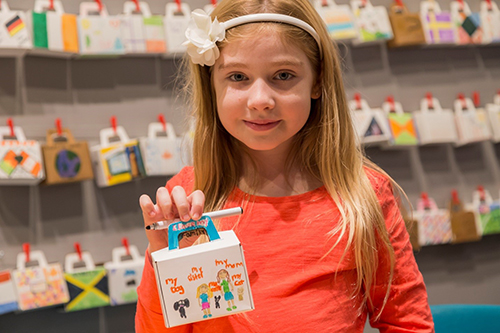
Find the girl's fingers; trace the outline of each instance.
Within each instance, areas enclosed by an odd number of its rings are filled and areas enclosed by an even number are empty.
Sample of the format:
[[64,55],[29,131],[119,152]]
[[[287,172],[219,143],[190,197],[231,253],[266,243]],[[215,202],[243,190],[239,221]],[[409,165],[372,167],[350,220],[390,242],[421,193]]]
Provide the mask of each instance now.
[[172,190],[171,194],[172,198],[172,200],[178,212],[179,216],[179,218],[183,221],[187,221],[191,219],[190,214],[190,204],[189,204],[185,190],[180,186],[175,186]]
[[165,187],[160,187],[157,191],[156,197],[157,195],[156,202],[158,207],[164,219],[169,220],[173,219],[174,217],[174,213],[172,205],[172,200],[168,191]]
[[197,220],[200,218],[203,213],[205,198],[204,193],[200,190],[196,190],[188,196],[188,201],[190,204],[190,215],[192,219]]
[[152,223],[156,220],[155,218],[157,214],[154,204],[149,196],[145,194],[144,194],[140,197],[139,201],[142,212],[145,225],[148,225]]

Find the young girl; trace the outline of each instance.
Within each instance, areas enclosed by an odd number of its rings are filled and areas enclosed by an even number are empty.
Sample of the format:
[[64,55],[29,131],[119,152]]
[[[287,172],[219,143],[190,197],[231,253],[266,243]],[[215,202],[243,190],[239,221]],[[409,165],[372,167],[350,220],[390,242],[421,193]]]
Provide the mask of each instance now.
[[232,311],[232,310],[237,308],[234,303],[234,297],[233,292],[234,288],[231,279],[227,270],[223,269],[221,269],[217,274],[217,282],[221,288],[221,296],[223,296],[225,301],[227,301],[228,305],[227,311]]
[[[193,150],[194,166],[185,168],[156,193],[156,205],[146,194],[140,197],[145,225],[178,217],[182,220],[200,219],[201,213],[243,205],[244,215],[218,221],[219,230],[233,229],[242,243],[256,310],[240,315],[228,316],[165,330],[153,269],[149,259],[146,264],[138,294],[136,332],[363,332],[367,316],[372,326],[383,332],[434,332],[424,283],[415,261],[407,232],[393,193],[393,182],[385,173],[365,158],[357,142],[342,82],[341,67],[334,44],[330,40],[323,22],[308,0],[227,0],[219,3],[210,17],[199,11],[193,12],[193,20],[186,34],[188,38],[188,89],[196,122]],[[151,252],[166,248],[168,239],[166,231],[146,231],[149,242],[147,258]]]
[[206,283],[202,283],[197,289],[197,297],[200,308],[201,307],[204,314],[203,318],[213,317],[212,316],[210,309],[210,300],[213,296],[212,292],[208,285]]

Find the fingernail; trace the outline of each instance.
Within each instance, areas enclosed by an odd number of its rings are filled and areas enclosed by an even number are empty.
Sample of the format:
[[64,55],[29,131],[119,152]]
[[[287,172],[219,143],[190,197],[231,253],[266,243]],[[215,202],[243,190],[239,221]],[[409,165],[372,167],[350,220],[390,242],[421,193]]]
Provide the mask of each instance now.
[[193,219],[198,220],[200,218],[200,214],[196,213],[194,214],[193,215]]
[[187,214],[185,215],[184,215],[182,219],[188,221],[186,220],[190,220],[190,216]]

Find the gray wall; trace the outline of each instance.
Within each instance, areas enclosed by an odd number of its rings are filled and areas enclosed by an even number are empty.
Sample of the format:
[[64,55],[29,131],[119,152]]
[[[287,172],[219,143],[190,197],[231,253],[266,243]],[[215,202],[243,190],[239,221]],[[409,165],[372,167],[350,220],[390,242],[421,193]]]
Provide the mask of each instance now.
[[[96,143],[99,130],[109,125],[109,117],[114,114],[132,137],[145,136],[147,125],[162,111],[180,135],[185,129],[184,119],[187,110],[172,87],[178,61],[156,57],[128,57],[117,59],[63,59],[29,55],[21,59],[0,58],[0,125],[12,116],[15,123],[23,127],[28,137],[44,140],[45,131],[53,126],[56,117],[61,117],[64,127],[69,127],[77,138]],[[143,252],[148,243],[141,227],[142,220],[137,200],[141,193],[153,195],[157,187],[165,184],[165,177],[152,177],[100,190],[90,181],[69,185],[29,187],[0,186],[0,249],[5,255],[0,261],[0,269],[13,267],[22,242],[32,242],[32,248],[44,250],[49,260],[62,262],[66,253],[73,251],[73,242],[80,242],[83,249],[91,251],[96,262],[110,261],[112,248],[120,245],[121,238],[125,236]],[[352,47],[341,44],[340,49],[345,65],[345,81],[348,97],[360,91],[372,106],[380,106],[389,93],[408,111],[418,110],[420,98],[431,90],[444,107],[451,107],[457,93],[462,92],[469,96],[476,90],[480,92],[484,103],[489,103],[500,86],[500,46],[454,47],[429,47],[410,50],[389,50],[383,45]],[[463,201],[470,201],[474,187],[481,183],[498,199],[500,176],[499,160],[500,146],[488,142],[457,148],[446,146],[423,147],[404,150],[385,150],[367,147],[367,154],[390,173],[404,189],[414,204],[421,191],[426,191],[442,206],[446,205],[451,189],[457,189]],[[426,247],[415,255],[426,282],[431,304],[454,303],[481,303],[500,304],[500,236],[493,234],[475,243]],[[134,305],[65,314],[58,308],[0,316],[0,332],[46,331],[117,332],[133,331]],[[29,10],[34,0],[9,0],[10,8]],[[123,1],[104,0],[111,15],[120,13]],[[149,0],[152,13],[162,14],[167,1]],[[78,13],[79,0],[63,0],[67,12]],[[410,11],[418,11],[418,1],[406,1]],[[203,6],[210,1],[190,0],[192,8]],[[473,11],[479,10],[479,0],[469,1]],[[380,0],[373,3],[389,6],[391,0]],[[449,8],[449,1],[439,0],[442,8]],[[340,4],[349,2],[336,0]]]

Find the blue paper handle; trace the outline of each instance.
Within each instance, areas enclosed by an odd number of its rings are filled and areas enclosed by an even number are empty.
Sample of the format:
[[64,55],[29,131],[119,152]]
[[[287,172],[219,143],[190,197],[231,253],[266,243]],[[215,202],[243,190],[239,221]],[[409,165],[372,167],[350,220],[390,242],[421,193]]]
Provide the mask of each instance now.
[[202,216],[198,221],[192,220],[186,222],[182,222],[182,221],[170,224],[168,229],[169,245],[169,250],[174,250],[179,248],[179,236],[181,233],[198,229],[204,229],[206,232],[211,242],[220,238],[219,234],[213,223],[212,219],[208,216]]

